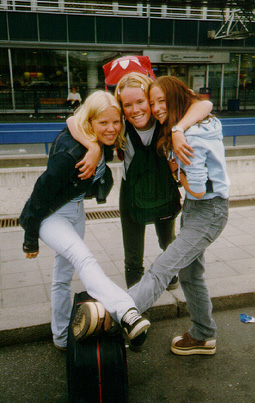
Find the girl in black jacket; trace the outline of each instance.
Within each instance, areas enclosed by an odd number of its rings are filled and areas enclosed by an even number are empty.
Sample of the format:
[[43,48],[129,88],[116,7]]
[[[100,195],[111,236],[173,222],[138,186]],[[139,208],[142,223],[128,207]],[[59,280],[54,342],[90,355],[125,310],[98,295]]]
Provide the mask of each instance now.
[[84,155],[87,150],[73,138],[67,128],[60,132],[52,145],[46,171],[40,176],[36,183],[31,196],[25,206],[20,217],[20,223],[25,231],[25,238],[23,248],[27,258],[34,258],[39,254],[38,238],[56,251],[53,276],[51,300],[52,304],[52,330],[54,343],[57,348],[65,349],[67,340],[67,332],[71,311],[71,282],[74,271],[76,269],[89,295],[101,303],[86,303],[81,306],[73,325],[74,334],[77,340],[87,336],[94,331],[80,326],[80,322],[85,315],[91,316],[96,330],[99,321],[103,321],[106,309],[114,319],[121,324],[131,340],[135,338],[146,330],[150,325],[149,321],[141,317],[138,313],[133,300],[107,277],[83,241],[85,229],[85,216],[83,204],[84,197],[95,193],[99,198],[102,190],[109,193],[112,183],[112,177],[108,168],[105,164],[105,146],[111,146],[122,147],[125,142],[122,131],[122,119],[120,107],[114,96],[103,91],[97,91],[89,96],[75,115],[75,122],[77,127],[89,141],[97,142],[101,150],[101,157],[94,176],[87,180],[83,181],[78,177],[78,171],[74,166]]

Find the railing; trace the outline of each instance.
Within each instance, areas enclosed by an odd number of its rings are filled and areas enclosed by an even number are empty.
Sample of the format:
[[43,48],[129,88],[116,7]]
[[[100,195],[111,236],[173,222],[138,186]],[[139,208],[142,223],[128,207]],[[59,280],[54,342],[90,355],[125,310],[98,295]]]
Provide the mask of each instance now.
[[45,153],[48,154],[49,152],[49,144],[53,142],[58,133],[66,126],[65,122],[58,123],[20,123],[0,124],[0,144],[45,144]]
[[55,0],[50,0],[46,1],[42,0],[1,0],[0,6],[0,10],[17,11],[24,11],[52,13],[60,12],[65,13],[75,13],[91,15],[118,16],[126,16],[153,18],[181,19],[208,20],[226,20],[229,16],[230,12],[230,8],[220,9],[216,9],[205,7],[193,7],[189,6],[185,7],[170,7],[167,5],[152,5],[139,3],[135,4],[123,4],[116,2],[105,2],[100,3],[92,2],[87,2],[79,0],[73,1]]
[[[58,133],[65,127],[66,123],[64,122],[57,123],[28,123],[0,124],[0,144],[22,144],[45,143],[45,153],[48,154],[49,150],[49,144],[52,143]],[[233,137],[233,146],[236,146],[236,137],[241,136],[255,136],[255,118],[224,118],[219,120],[221,120],[223,131],[223,137]]]
[[233,146],[237,145],[236,144],[236,138],[240,136],[254,136],[255,134],[255,118],[222,118],[224,119],[220,119],[222,124],[223,134],[224,137],[233,137]]

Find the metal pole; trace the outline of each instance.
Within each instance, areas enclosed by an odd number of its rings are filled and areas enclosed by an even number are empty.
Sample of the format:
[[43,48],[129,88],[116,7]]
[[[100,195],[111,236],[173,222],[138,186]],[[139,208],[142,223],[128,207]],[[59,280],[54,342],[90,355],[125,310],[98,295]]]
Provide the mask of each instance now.
[[205,87],[209,87],[209,65],[206,65],[206,78]]
[[223,101],[224,85],[224,64],[222,64],[221,80],[220,96],[220,111],[224,110],[223,109]]
[[9,65],[10,73],[10,81],[11,85],[12,101],[12,105],[14,110],[16,109],[15,102],[14,85],[13,76],[12,65],[11,50],[9,47],[8,52]]
[[238,57],[238,69],[237,74],[236,93],[236,99],[240,98],[239,97],[239,93],[240,77],[241,61],[241,54],[239,54]]
[[67,49],[66,53],[66,57],[67,73],[67,79],[68,91],[68,95],[70,91],[70,78],[69,63],[69,52]]

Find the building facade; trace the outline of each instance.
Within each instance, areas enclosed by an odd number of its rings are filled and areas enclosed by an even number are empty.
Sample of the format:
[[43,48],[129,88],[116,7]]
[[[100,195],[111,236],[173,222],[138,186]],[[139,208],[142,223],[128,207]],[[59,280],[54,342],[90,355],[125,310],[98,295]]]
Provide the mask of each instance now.
[[[34,108],[35,96],[66,97],[71,87],[76,86],[83,99],[93,90],[104,87],[103,65],[113,59],[126,55],[149,55],[156,76],[165,75],[174,75],[187,83],[189,87],[211,98],[216,110],[255,109],[255,37],[252,32],[255,22],[250,21],[250,32],[239,33],[243,26],[240,14],[234,14],[231,7],[222,8],[194,7],[185,5],[177,6],[177,2],[122,2],[103,2],[99,3],[82,1],[0,0],[0,113],[29,112]],[[236,28],[229,37],[222,36],[223,24],[232,20]]]

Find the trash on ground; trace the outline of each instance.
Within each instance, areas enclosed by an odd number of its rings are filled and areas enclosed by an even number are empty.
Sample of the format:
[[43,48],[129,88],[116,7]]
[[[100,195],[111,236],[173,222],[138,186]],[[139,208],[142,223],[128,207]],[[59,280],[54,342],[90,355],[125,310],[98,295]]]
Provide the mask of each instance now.
[[240,320],[245,323],[255,323],[255,318],[244,314],[240,314]]

